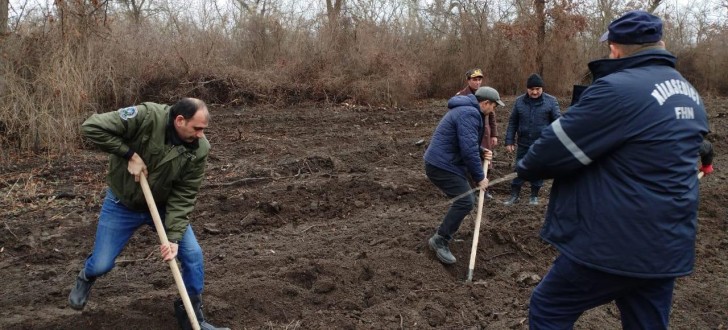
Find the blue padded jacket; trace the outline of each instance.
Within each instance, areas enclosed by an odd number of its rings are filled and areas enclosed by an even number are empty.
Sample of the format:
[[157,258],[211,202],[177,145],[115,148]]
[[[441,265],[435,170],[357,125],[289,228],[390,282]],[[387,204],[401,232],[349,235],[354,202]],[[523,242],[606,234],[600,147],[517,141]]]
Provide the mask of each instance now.
[[449,99],[448,104],[449,111],[443,116],[434,132],[429,145],[424,155],[424,160],[431,165],[467,178],[468,173],[476,183],[484,179],[484,174],[480,157],[480,142],[484,133],[484,116],[474,95],[456,96]]

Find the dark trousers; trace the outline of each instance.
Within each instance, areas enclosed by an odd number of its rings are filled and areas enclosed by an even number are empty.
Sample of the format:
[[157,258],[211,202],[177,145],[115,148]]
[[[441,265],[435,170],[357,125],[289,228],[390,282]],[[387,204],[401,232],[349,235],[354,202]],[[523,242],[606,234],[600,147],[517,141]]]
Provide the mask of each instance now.
[[[469,194],[455,201],[454,201],[445,215],[438,229],[437,233],[448,240],[452,239],[452,237],[457,231],[464,218],[471,212],[474,207],[475,199],[475,194]],[[426,163],[425,166],[425,171],[429,180],[451,199],[466,192],[471,189],[467,179],[451,172],[446,171]]]
[[[518,145],[517,148],[516,159],[515,164],[517,164],[527,153],[530,147],[531,146],[524,146]],[[525,180],[519,177],[517,177],[512,180],[511,186],[515,191],[520,192],[520,189],[523,184]],[[532,190],[538,191],[543,186],[544,180],[541,179],[529,181],[531,185]]]
[[623,329],[668,329],[669,318],[675,278],[649,279],[621,276],[603,272],[577,264],[561,254],[554,262],[552,267],[544,278],[533,291],[529,307],[529,329],[573,329],[573,325],[584,311],[614,301],[620,311]]

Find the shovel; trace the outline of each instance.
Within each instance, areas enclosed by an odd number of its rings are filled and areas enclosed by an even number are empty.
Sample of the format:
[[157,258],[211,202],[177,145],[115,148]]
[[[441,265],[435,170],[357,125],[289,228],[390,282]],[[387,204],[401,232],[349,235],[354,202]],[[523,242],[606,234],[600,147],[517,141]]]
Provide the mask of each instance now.
[[[194,330],[201,330],[193,309],[189,296],[187,292],[178,266],[175,259],[167,261],[171,270],[186,312]],[[142,173],[140,176],[140,183],[154,223],[157,232],[162,245],[165,245],[169,243],[168,239],[150,189],[146,176]]]
[[[494,185],[507,181],[509,181],[517,177],[517,173],[513,173],[509,174],[497,179],[490,181],[488,186],[491,187]],[[457,200],[461,198],[465,197],[469,195],[480,188],[476,187],[453,198],[448,201],[449,205],[453,203]]]
[[[485,194],[485,189],[480,189],[478,201],[478,207],[476,216],[476,220],[470,260],[467,277],[467,282],[471,282],[475,263],[481,221]],[[486,160],[483,165],[484,177],[487,178],[487,174],[489,162],[490,161]]]

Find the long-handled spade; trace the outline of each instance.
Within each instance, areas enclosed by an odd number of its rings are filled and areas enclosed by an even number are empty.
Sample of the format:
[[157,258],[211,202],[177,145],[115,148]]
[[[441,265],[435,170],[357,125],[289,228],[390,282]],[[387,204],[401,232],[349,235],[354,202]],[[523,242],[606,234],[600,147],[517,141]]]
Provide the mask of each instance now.
[[[484,189],[480,189],[478,201],[478,207],[476,215],[476,221],[474,230],[474,234],[469,265],[467,277],[467,282],[471,282],[475,263],[478,241],[483,209],[485,191]],[[486,179],[487,177],[489,161],[485,160],[483,165],[483,169]]]
[[[187,292],[178,266],[175,259],[167,261],[171,270],[185,309],[192,326],[193,330],[201,330],[193,309],[189,296]],[[165,245],[169,243],[168,239],[159,214],[146,177],[143,173],[140,176],[140,183],[154,223],[157,232],[161,242],[161,244]]]

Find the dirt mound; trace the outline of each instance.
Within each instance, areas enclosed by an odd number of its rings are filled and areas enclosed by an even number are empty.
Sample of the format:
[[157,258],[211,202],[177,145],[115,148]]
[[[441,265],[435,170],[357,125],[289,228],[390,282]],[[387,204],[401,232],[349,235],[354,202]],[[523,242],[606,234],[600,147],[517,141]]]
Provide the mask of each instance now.
[[[537,238],[546,205],[505,207],[500,203],[508,197],[508,183],[492,187],[497,200],[487,201],[473,281],[465,284],[475,216],[466,218],[451,247],[459,262],[452,266],[442,266],[427,247],[426,239],[433,233],[447,207],[447,199],[425,178],[422,157],[432,131],[445,110],[444,102],[433,102],[406,108],[377,108],[316,104],[283,109],[270,107],[212,109],[213,121],[207,133],[212,145],[206,178],[193,215],[193,227],[206,256],[205,316],[216,324],[242,328],[330,329],[437,328],[527,328],[527,305],[531,290],[548,268],[557,252]],[[81,313],[68,309],[66,299],[74,278],[92,247],[103,188],[107,157],[97,151],[81,150],[76,155],[46,160],[20,156],[15,163],[0,168],[1,223],[0,234],[0,306],[0,329],[176,329],[172,306],[176,289],[167,266],[158,259],[155,233],[144,227],[132,238],[113,271],[97,281],[86,309]],[[671,319],[673,329],[718,329],[728,327],[728,297],[726,218],[726,175],[722,169],[728,133],[726,100],[709,100],[717,172],[701,181],[700,227],[696,273],[678,281]],[[577,328],[620,328],[619,312],[612,304],[588,312],[578,321]],[[488,177],[497,178],[511,172],[512,156],[501,145],[496,151],[496,165]],[[508,109],[500,110],[499,131],[504,134]]]

